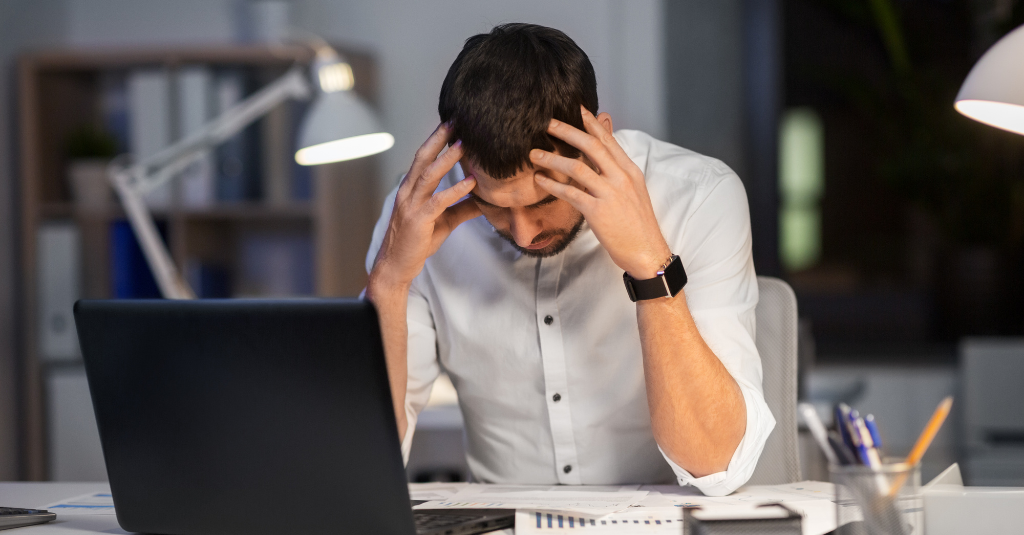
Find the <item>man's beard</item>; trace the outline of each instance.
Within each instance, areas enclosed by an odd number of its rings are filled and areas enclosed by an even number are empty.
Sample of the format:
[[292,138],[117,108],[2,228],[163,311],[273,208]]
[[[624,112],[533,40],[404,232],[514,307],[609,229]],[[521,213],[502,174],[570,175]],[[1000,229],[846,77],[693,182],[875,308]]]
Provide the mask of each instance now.
[[543,232],[534,238],[533,243],[541,243],[550,238],[555,237],[555,242],[542,249],[527,249],[518,245],[510,233],[506,231],[495,229],[496,233],[511,244],[519,252],[526,256],[537,258],[544,258],[554,256],[564,251],[577,236],[581,229],[585,219],[581,213],[576,222],[571,229],[567,231],[561,229]]

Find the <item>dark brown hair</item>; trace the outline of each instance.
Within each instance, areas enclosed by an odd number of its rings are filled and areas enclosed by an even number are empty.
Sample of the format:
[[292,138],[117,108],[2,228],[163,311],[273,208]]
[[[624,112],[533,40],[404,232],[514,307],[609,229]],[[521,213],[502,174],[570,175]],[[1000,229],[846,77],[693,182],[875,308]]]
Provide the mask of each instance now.
[[496,26],[490,33],[471,36],[449,70],[441,88],[438,107],[440,119],[453,125],[454,139],[461,139],[465,153],[485,172],[495,179],[510,178],[528,164],[529,151],[533,148],[556,150],[565,157],[576,158],[580,154],[577,149],[547,134],[548,121],[554,118],[584,130],[580,105],[597,115],[598,99],[594,69],[587,55],[565,34],[558,30],[533,24],[514,23]]

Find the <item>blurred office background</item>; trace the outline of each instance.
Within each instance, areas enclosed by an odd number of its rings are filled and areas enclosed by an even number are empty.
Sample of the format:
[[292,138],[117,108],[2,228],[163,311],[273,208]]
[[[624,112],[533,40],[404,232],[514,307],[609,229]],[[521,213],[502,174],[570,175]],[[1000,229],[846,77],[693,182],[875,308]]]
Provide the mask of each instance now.
[[[817,404],[823,415],[839,400],[877,417],[888,454],[905,455],[936,404],[948,393],[956,396],[955,412],[924,460],[924,478],[959,460],[971,484],[1024,484],[1024,170],[1024,138],[972,122],[953,111],[953,97],[973,64],[996,39],[1024,22],[1024,0],[507,0],[503,1],[309,0],[266,2],[235,0],[0,0],[0,479],[98,480],[106,477],[67,307],[77,297],[147,297],[156,290],[119,209],[109,197],[89,195],[89,162],[126,152],[145,156],[310,56],[294,49],[284,54],[269,45],[287,25],[323,36],[351,59],[358,90],[396,139],[393,149],[365,160],[303,169],[290,163],[301,104],[287,104],[221,147],[189,183],[151,202],[175,260],[202,296],[355,296],[365,283],[362,261],[382,199],[408,165],[414,150],[436,125],[436,97],[444,76],[466,37],[503,22],[533,22],[563,29],[588,53],[597,71],[601,108],[611,113],[617,128],[634,128],[723,160],[743,177],[750,201],[757,271],[786,279],[797,293],[800,310],[801,397]],[[415,480],[465,478],[460,415],[454,394],[442,380],[418,428],[409,474]],[[805,478],[827,479],[820,457],[808,441],[803,452]]]

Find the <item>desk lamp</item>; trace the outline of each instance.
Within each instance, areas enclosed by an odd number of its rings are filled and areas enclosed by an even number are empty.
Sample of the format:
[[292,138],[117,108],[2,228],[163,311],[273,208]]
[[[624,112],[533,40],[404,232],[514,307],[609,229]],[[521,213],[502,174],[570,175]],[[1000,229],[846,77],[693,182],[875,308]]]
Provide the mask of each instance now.
[[965,80],[956,98],[955,107],[957,111],[970,118],[995,127],[1019,134],[1024,134],[1024,25],[1010,32],[989,49],[974,66]]
[[315,97],[300,127],[296,160],[300,165],[316,165],[359,158],[385,151],[394,144],[393,135],[383,131],[372,110],[353,92],[354,78],[351,67],[334,49],[321,40],[315,40],[311,45],[316,52],[311,71],[315,78],[315,89],[301,66],[295,66],[282,76],[186,137],[151,156],[129,166],[116,162],[109,168],[109,175],[163,296],[169,299],[195,299],[195,294],[177,270],[166,247],[160,237],[152,216],[143,200],[143,195],[177,177],[190,165],[204,157],[217,145],[227,140],[289,98],[301,100]]

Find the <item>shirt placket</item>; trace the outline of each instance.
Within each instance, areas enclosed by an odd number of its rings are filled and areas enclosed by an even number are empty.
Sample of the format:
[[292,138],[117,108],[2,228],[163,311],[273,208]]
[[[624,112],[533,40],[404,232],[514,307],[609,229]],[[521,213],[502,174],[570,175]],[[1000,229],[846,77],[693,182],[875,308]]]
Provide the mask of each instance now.
[[560,484],[581,484],[580,473],[570,410],[571,398],[567,386],[567,372],[557,298],[559,279],[565,254],[540,260],[537,289],[536,314],[545,381],[545,391],[558,480]]

